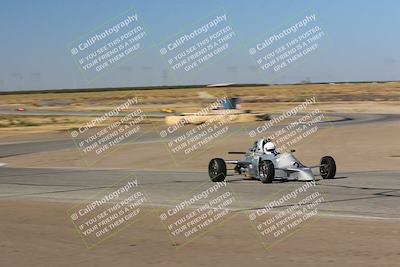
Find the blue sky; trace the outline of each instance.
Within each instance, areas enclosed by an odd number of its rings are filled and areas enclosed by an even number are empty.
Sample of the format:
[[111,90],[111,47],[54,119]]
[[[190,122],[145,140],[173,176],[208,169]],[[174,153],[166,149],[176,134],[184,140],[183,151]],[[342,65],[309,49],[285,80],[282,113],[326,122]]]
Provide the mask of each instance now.
[[[0,56],[0,91],[17,90],[50,89],[189,84],[202,84],[232,82],[237,83],[289,83],[298,82],[307,78],[314,82],[327,81],[392,80],[400,80],[400,35],[398,34],[400,2],[393,0],[379,1],[347,0],[326,1],[282,0],[269,1],[219,0],[204,0],[200,1],[178,0],[107,1],[103,0],[81,1],[37,1],[3,0],[0,12],[1,43]],[[75,40],[80,40],[96,29],[101,29],[106,22],[118,17],[133,7],[144,26],[147,35],[139,53],[115,65],[111,70],[88,81],[86,75],[75,62],[68,49],[68,45]],[[189,32],[208,21],[216,15],[226,13],[229,18],[227,24],[235,31],[235,37],[225,54],[217,56],[199,68],[188,73],[172,70],[159,50],[181,33]],[[258,69],[255,58],[249,55],[248,49],[274,33],[278,32],[292,25],[309,14],[316,14],[317,19],[316,23],[324,32],[324,38],[318,44],[318,50],[300,59],[295,63],[276,73],[264,72]]]

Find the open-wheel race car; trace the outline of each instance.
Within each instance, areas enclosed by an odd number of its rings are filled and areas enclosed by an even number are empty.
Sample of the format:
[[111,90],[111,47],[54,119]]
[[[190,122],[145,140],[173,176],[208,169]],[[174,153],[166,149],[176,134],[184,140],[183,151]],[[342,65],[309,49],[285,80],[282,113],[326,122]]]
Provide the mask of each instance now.
[[285,180],[310,181],[320,180],[312,172],[312,168],[319,168],[320,176],[324,179],[330,179],[335,177],[336,171],[336,164],[334,159],[330,156],[326,156],[322,157],[319,164],[314,166],[305,166],[293,155],[294,149],[289,153],[280,153],[276,151],[275,146],[269,139],[258,139],[248,152],[227,152],[230,154],[244,154],[243,160],[224,160],[220,158],[213,158],[209,163],[208,171],[210,178],[213,182],[219,182],[224,181],[227,175],[227,164],[234,164],[234,173],[250,178],[258,179],[263,183],[272,183],[274,179]]

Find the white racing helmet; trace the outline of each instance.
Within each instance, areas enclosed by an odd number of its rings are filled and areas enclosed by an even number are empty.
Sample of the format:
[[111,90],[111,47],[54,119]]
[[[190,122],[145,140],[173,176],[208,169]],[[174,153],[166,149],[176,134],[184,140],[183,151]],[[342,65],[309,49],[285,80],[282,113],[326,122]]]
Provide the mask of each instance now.
[[275,151],[275,147],[274,143],[270,142],[267,142],[264,146],[264,152],[267,154],[274,153]]

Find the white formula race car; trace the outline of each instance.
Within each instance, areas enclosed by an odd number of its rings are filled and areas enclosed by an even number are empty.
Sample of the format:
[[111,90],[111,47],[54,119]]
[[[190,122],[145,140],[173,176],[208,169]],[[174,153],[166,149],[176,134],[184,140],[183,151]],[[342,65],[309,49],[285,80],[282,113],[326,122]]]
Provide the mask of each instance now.
[[319,168],[320,176],[324,179],[334,178],[336,171],[336,164],[334,159],[330,156],[326,156],[322,157],[319,164],[314,166],[305,166],[292,154],[295,150],[291,150],[291,153],[278,153],[275,149],[274,144],[268,139],[258,139],[249,150],[248,152],[227,152],[230,154],[244,154],[244,158],[241,160],[224,160],[220,158],[215,158],[210,161],[208,169],[210,179],[214,182],[219,182],[224,181],[227,175],[227,164],[234,164],[234,173],[242,175],[248,178],[253,178],[258,179],[263,183],[272,183],[274,179],[286,180],[309,181],[319,180],[320,178],[315,176],[312,172],[312,168]]

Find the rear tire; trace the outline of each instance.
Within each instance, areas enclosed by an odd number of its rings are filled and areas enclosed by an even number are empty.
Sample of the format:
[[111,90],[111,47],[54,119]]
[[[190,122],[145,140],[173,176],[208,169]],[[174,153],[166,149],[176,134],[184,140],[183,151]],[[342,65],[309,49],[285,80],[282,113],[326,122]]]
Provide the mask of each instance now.
[[227,174],[227,170],[225,161],[223,159],[219,158],[213,158],[209,163],[208,171],[211,181],[216,182],[220,182],[224,181]]
[[321,158],[320,165],[322,165],[320,168],[320,175],[321,175],[323,179],[331,179],[335,177],[336,171],[336,164],[334,159],[330,156],[325,156]]
[[262,183],[272,183],[274,179],[275,173],[275,169],[273,164],[272,161],[268,160],[261,160],[259,164],[259,177]]

